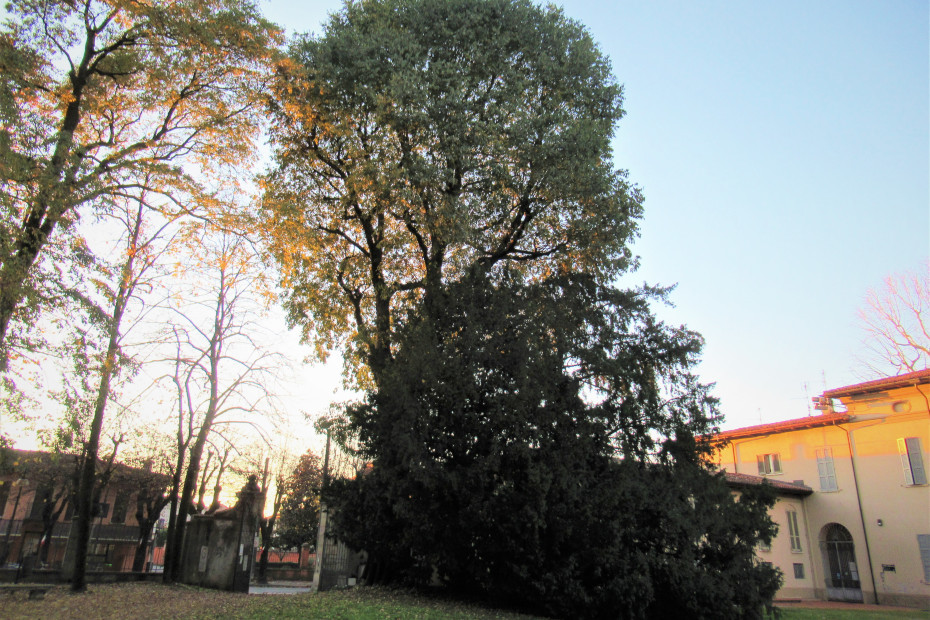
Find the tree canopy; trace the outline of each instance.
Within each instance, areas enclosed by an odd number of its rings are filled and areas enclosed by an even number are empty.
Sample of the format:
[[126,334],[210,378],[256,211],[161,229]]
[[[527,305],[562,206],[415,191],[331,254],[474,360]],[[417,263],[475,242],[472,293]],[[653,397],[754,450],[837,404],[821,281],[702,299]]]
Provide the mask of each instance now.
[[379,0],[349,3],[330,19],[321,37],[299,37],[277,73],[271,105],[276,167],[266,178],[264,230],[270,250],[281,266],[286,309],[321,354],[341,343],[377,378],[391,356],[394,322],[424,296],[437,292],[441,284],[475,270],[498,276],[505,268],[533,279],[577,269],[608,282],[633,262],[628,243],[635,234],[641,199],[623,172],[612,167],[610,139],[622,112],[622,90],[612,77],[609,64],[584,29],[553,7],[541,8],[525,0]]
[[[0,350],[5,361],[11,344],[8,331],[15,312],[29,313],[23,299],[41,302],[53,293],[35,286],[42,257],[61,230],[67,229],[89,210],[107,209],[110,202],[144,191],[161,197],[162,208],[176,212],[201,208],[211,203],[209,180],[226,168],[249,161],[257,132],[258,88],[266,75],[279,33],[247,0],[182,0],[171,3],[117,0],[98,0],[35,2],[20,0],[7,3],[9,15],[0,32],[0,289]],[[76,249],[66,247],[61,254],[69,258]]]
[[299,547],[305,543],[315,544],[319,520],[320,502],[320,494],[323,473],[319,456],[310,450],[302,455],[292,471],[283,481],[283,496],[277,528],[274,540],[276,545],[284,548]]

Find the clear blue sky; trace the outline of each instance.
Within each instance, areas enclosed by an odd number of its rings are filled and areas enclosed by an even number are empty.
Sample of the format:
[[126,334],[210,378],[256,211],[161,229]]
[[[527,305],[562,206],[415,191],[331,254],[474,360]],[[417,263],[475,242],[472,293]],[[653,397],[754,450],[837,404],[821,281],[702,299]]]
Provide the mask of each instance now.
[[[861,353],[863,335],[856,318],[867,291],[890,273],[917,269],[930,253],[930,16],[927,2],[915,0],[767,2],[591,2],[561,1],[566,14],[586,25],[612,63],[615,75],[624,86],[626,115],[615,137],[615,160],[644,191],[646,211],[637,248],[643,268],[622,283],[677,284],[674,309],[660,309],[659,315],[672,323],[684,323],[705,335],[707,344],[700,372],[705,381],[715,381],[729,428],[808,415],[807,397],[866,378],[855,357]],[[293,32],[319,32],[327,13],[339,9],[341,2],[267,0],[260,4],[266,15]]]

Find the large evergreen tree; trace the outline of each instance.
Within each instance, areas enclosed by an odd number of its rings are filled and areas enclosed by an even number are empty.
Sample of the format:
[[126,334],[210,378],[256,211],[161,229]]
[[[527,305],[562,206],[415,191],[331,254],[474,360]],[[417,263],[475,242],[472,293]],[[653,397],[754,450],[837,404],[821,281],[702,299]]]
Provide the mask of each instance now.
[[320,494],[323,478],[321,459],[312,451],[308,450],[301,457],[289,475],[283,482],[283,499],[275,539],[277,545],[284,548],[299,547],[305,543],[315,544],[319,520],[320,502]]
[[552,279],[533,286],[476,278],[451,286],[428,307],[410,316],[399,331],[397,354],[379,389],[346,420],[373,466],[365,475],[337,486],[333,497],[338,534],[372,555],[373,579],[424,585],[436,575],[449,587],[522,605],[561,617],[636,617],[745,618],[759,615],[778,587],[777,572],[754,561],[754,546],[775,531],[765,512],[773,497],[752,492],[735,501],[721,476],[705,464],[707,446],[697,437],[713,430],[717,403],[689,371],[702,344],[697,334],[654,321],[647,304],[656,291],[620,292],[597,285],[592,278],[577,276]]

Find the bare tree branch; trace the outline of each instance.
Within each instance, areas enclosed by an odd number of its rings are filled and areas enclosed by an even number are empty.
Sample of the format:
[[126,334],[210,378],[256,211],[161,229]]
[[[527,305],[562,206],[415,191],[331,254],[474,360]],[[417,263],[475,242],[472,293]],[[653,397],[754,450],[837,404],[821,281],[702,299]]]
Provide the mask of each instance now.
[[930,261],[926,261],[917,271],[890,275],[885,278],[881,287],[869,291],[866,297],[866,305],[859,313],[861,324],[867,335],[864,341],[866,353],[862,361],[871,374],[885,376],[891,372],[898,374],[927,369],[930,365]]

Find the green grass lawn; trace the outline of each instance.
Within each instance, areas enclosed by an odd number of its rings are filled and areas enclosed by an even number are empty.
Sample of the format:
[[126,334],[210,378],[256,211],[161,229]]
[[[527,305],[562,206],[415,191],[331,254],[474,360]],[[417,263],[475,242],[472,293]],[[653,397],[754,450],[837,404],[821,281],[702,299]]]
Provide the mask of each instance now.
[[[0,617],[13,619],[26,618],[91,620],[112,618],[122,620],[129,618],[135,620],[171,618],[198,619],[218,618],[261,619],[287,618],[339,620],[490,620],[529,620],[534,617],[469,604],[375,588],[361,588],[317,594],[275,595],[244,595],[176,585],[168,586],[155,583],[91,585],[87,593],[72,596],[64,586],[55,588],[39,601],[27,600],[25,593],[7,596],[0,603]],[[783,610],[781,618],[785,620],[850,620],[911,619],[930,620],[930,614],[923,612],[801,609],[793,608]]]
[[388,618],[402,620],[465,620],[472,619],[531,620],[534,616],[513,613],[466,604],[377,589],[363,588],[353,590],[329,592],[317,594],[252,596],[253,602],[241,618],[309,618],[379,620]]

